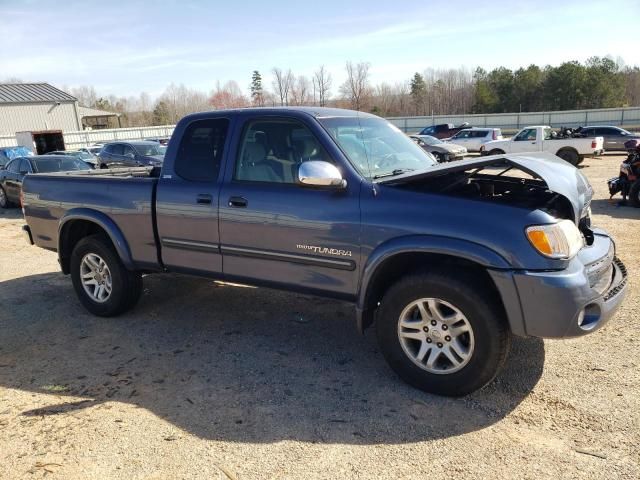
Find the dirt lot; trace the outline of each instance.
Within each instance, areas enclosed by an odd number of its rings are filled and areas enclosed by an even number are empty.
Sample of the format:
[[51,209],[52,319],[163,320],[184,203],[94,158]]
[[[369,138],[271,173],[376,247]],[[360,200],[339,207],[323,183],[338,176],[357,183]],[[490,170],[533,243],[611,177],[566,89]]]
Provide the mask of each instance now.
[[145,296],[134,312],[117,319],[99,319],[86,314],[75,298],[69,279],[58,272],[55,254],[26,245],[20,233],[20,210],[0,212],[0,478],[111,478],[134,479],[183,478],[259,479],[282,478],[640,478],[640,316],[640,209],[610,205],[604,181],[615,174],[622,156],[588,160],[583,168],[597,192],[593,203],[594,223],[609,230],[617,238],[619,254],[631,273],[628,297],[617,317],[607,327],[585,338],[561,341],[516,338],[506,370],[487,389],[463,399],[438,398],[406,387],[388,368],[379,353],[372,330],[363,337],[355,332],[352,307],[338,302],[266,290],[215,285],[212,281],[167,275],[145,278]]

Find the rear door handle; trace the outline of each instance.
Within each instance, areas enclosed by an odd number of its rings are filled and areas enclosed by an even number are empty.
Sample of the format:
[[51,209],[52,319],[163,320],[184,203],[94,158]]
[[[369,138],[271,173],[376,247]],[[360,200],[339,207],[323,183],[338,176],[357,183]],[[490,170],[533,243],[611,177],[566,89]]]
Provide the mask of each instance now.
[[243,208],[247,207],[248,203],[247,199],[243,197],[239,196],[232,196],[231,198],[230,196],[228,203],[229,207]]
[[201,194],[197,195],[197,203],[200,204],[211,204],[212,202],[212,195],[208,194]]

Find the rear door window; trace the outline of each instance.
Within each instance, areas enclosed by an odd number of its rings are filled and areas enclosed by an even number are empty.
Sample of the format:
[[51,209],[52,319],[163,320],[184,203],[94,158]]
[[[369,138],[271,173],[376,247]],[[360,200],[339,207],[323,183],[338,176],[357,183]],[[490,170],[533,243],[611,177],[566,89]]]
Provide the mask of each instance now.
[[471,131],[470,133],[470,137],[473,138],[483,138],[487,136],[489,132],[490,131],[482,130],[478,130],[474,131]]
[[7,170],[12,173],[19,173],[19,168],[21,160],[22,159],[15,159],[11,161],[7,167]]
[[225,118],[198,120],[191,123],[186,129],[179,146],[174,169],[176,174],[185,180],[196,181],[217,181],[224,153],[224,148],[229,126],[229,120]]
[[111,145],[111,148],[109,153],[113,155],[123,155],[124,151],[123,145],[121,144],[113,144],[115,145]]
[[31,173],[31,166],[28,160],[26,159],[22,159],[20,163],[20,166],[19,170],[20,172],[24,172]]

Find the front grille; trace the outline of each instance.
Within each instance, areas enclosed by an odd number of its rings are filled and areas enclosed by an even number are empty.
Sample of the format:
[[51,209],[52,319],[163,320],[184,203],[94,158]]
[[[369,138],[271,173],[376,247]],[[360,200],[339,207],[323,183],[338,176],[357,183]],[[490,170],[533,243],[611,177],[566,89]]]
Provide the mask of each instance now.
[[622,276],[622,280],[614,287],[608,291],[604,298],[605,302],[614,297],[623,290],[627,282],[628,276],[626,268],[620,259],[616,257],[613,261],[616,265],[620,271]]

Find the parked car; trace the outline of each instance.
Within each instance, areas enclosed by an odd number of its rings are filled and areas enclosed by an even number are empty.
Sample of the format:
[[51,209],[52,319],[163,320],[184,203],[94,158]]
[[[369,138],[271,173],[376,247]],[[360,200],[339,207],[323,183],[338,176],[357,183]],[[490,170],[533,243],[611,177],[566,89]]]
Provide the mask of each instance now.
[[436,158],[438,162],[445,162],[462,159],[467,153],[466,148],[461,146],[443,142],[443,141],[431,136],[425,135],[411,135],[410,138],[412,138],[417,144]]
[[12,205],[19,203],[21,188],[26,175],[31,174],[51,173],[55,172],[91,170],[91,168],[83,161],[73,157],[58,155],[44,155],[38,156],[20,157],[13,159],[7,164],[5,169],[0,170],[0,208],[6,208]]
[[75,151],[71,150],[66,150],[62,151],[56,151],[50,152],[46,155],[64,155],[76,158],[81,160],[88,164],[94,168],[97,166],[97,157],[91,154],[86,151],[80,150]]
[[575,166],[582,162],[585,157],[591,157],[604,154],[603,137],[587,138],[567,138],[553,135],[553,130],[548,126],[529,126],[522,129],[512,138],[487,142],[481,147],[481,155],[500,155],[506,153],[518,153],[543,151],[552,153]]
[[33,152],[27,148],[23,146],[14,146],[10,147],[0,147],[0,169],[4,168],[9,162],[11,160],[18,157],[29,156],[33,156]]
[[144,140],[147,141],[151,141],[159,143],[160,145],[167,146],[169,141],[169,138],[167,137],[151,137],[153,138],[148,138]]
[[587,126],[579,129],[579,132],[585,136],[590,137],[603,137],[604,141],[604,147],[606,151],[626,151],[624,144],[626,141],[634,139],[640,139],[640,135],[632,133],[622,128],[614,126]]
[[81,151],[86,152],[96,157],[97,157],[98,153],[102,150],[103,145],[92,145],[94,146],[79,148],[78,151]]
[[98,156],[98,168],[132,167],[139,166],[161,166],[164,156],[164,150],[158,142],[146,141],[131,141],[127,142],[116,142],[105,144]]
[[[360,332],[375,321],[380,348],[392,368],[412,386],[441,395],[464,395],[491,382],[507,357],[511,334],[548,338],[576,337],[598,330],[614,315],[626,293],[627,273],[615,254],[615,243],[605,231],[591,228],[590,205],[593,191],[582,172],[551,154],[505,155],[438,164],[397,127],[374,115],[342,109],[300,108],[226,110],[189,115],[178,123],[161,170],[147,167],[110,172],[92,171],[74,175],[27,175],[24,186],[25,236],[39,247],[57,251],[62,272],[69,274],[80,302],[94,315],[115,316],[132,308],[142,293],[143,273],[174,271],[229,281],[338,298],[353,303]],[[185,295],[174,302],[198,301]],[[246,315],[252,315],[252,305],[246,305]]]
[[467,129],[461,130],[451,137],[444,140],[450,143],[465,147],[468,152],[480,152],[484,144],[490,141],[503,139],[501,129],[497,128],[482,128],[475,127]]
[[470,127],[469,123],[466,122],[456,127],[452,124],[444,124],[434,125],[426,127],[417,134],[420,135],[427,135],[435,137],[439,139],[449,138],[455,134],[462,129],[466,129]]

